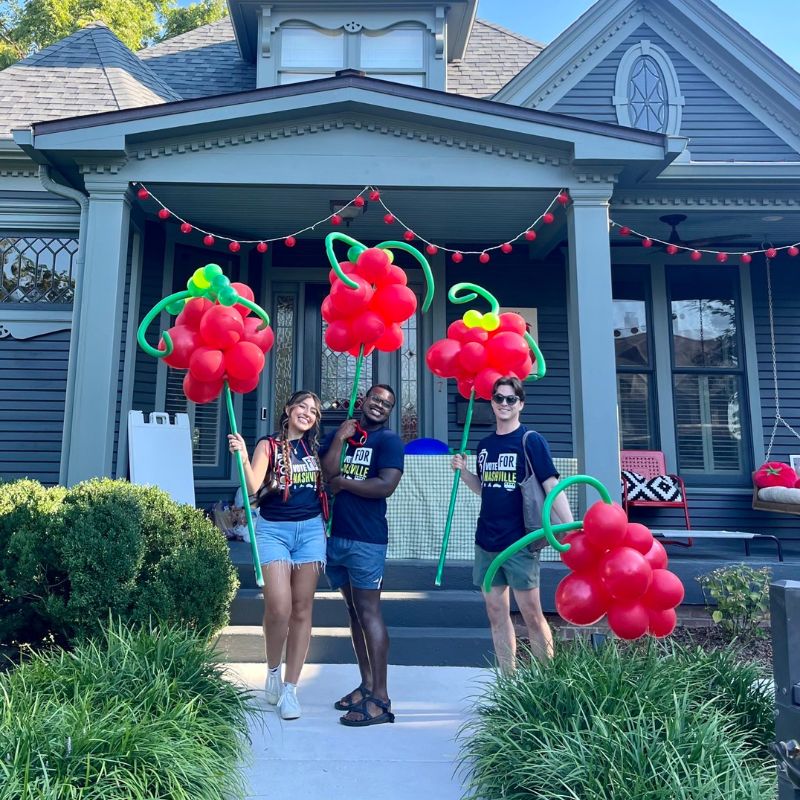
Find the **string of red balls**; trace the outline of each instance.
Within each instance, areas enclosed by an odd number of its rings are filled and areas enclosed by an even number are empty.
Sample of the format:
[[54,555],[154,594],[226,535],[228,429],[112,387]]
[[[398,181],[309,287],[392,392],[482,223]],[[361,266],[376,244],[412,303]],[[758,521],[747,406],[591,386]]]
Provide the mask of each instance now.
[[156,216],[163,221],[173,219],[180,223],[179,230],[184,234],[203,233],[203,244],[209,247],[215,246],[217,240],[227,242],[229,251],[237,254],[243,245],[254,245],[259,254],[267,252],[270,243],[281,241],[288,247],[294,247],[297,242],[297,237],[326,223],[337,227],[345,221],[340,211],[351,206],[363,209],[367,199],[379,203],[385,212],[383,219],[386,225],[398,224],[405,229],[401,237],[407,242],[421,241],[427,254],[433,256],[440,251],[450,253],[453,263],[460,263],[466,255],[477,255],[480,263],[489,263],[490,253],[497,250],[505,254],[512,252],[514,242],[520,240],[533,241],[538,237],[534,227],[540,223],[548,225],[555,221],[554,207],[566,206],[570,199],[566,190],[560,190],[540,215],[514,237],[502,243],[476,251],[449,248],[420,237],[385,204],[378,189],[371,186],[365,186],[350,202],[345,204],[335,212],[286,236],[265,237],[261,239],[237,239],[210,231],[191,223],[169,208],[143,184],[138,183],[137,197],[142,201],[150,199],[160,206]]

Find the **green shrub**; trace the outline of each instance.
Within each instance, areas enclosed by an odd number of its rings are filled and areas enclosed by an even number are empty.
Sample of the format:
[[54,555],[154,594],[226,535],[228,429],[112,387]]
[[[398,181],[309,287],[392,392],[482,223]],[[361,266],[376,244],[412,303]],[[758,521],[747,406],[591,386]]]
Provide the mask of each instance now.
[[[707,605],[713,620],[733,636],[744,640],[767,635],[761,623],[768,620],[769,608],[769,585],[772,571],[767,567],[755,569],[743,564],[719,568],[697,579],[703,590]],[[712,607],[711,599],[716,607]]]
[[207,639],[182,627],[135,627],[116,624],[105,627],[99,638],[78,644],[73,651],[56,650],[33,656],[7,675],[0,675],[0,799],[5,800],[136,800],[140,798],[160,798],[164,800],[228,800],[246,795],[237,766],[247,741],[247,714],[255,710],[250,694],[224,678]]
[[770,694],[756,668],[736,663],[730,656],[663,648],[656,644],[633,646],[611,643],[596,653],[581,642],[559,648],[552,662],[544,664],[535,659],[511,677],[499,677],[478,703],[474,717],[462,731],[462,768],[467,774],[468,798],[575,800],[759,800],[774,795],[774,770],[763,750],[774,732]]
[[226,541],[200,511],[176,503],[160,489],[104,479],[83,482],[70,489],[45,489],[31,480],[0,485],[0,598],[3,613],[0,622],[0,642],[35,645],[52,642],[65,646],[95,634],[109,613],[122,619],[146,623],[153,618],[169,623],[177,622],[210,634],[226,624],[229,606],[238,585]]

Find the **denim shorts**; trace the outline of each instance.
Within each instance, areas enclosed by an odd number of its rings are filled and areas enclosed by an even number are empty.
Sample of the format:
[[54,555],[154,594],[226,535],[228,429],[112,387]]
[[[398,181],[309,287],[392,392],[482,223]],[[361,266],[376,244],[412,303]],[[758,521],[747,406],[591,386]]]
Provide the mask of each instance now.
[[365,542],[336,536],[332,536],[328,539],[327,550],[327,564],[326,573],[332,589],[338,589],[349,584],[352,588],[379,590],[382,586],[383,576],[388,545]]
[[[503,563],[493,578],[492,586],[508,586],[512,589],[519,590],[528,590],[538,588],[540,579],[540,551],[525,547]],[[478,588],[482,587],[483,581],[490,566],[494,559],[499,553],[486,551],[476,544],[475,549],[475,558],[473,568],[473,582]]]
[[326,560],[326,539],[321,515],[303,521],[269,521],[259,515],[256,523],[255,534],[260,563],[285,562],[294,565],[310,563],[319,563],[324,567]]

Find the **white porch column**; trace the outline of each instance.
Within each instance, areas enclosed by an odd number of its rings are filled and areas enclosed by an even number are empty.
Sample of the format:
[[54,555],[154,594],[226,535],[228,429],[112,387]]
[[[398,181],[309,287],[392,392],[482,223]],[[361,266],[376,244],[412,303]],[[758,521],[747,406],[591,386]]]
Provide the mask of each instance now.
[[[612,295],[608,209],[612,186],[606,183],[570,188],[571,203],[568,209],[569,261],[568,272],[568,313],[574,448],[579,470],[604,482],[615,502],[619,500],[619,447],[615,361],[612,325]],[[590,505],[597,499],[597,494],[591,489],[581,495],[582,510],[587,498]]]
[[71,349],[72,386],[74,391],[71,417],[65,420],[65,433],[62,459],[65,463],[65,484],[72,485],[87,478],[112,475],[115,419],[120,363],[123,308],[129,229],[130,205],[127,195],[128,183],[117,180],[100,180],[88,175],[86,182],[89,196],[85,259],[79,303],[74,310]]

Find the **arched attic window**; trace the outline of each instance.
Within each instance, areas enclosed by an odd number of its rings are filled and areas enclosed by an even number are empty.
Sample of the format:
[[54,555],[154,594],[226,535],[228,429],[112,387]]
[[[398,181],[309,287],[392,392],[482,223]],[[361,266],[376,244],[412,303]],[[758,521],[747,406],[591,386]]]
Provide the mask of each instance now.
[[618,67],[613,102],[615,106],[619,124],[666,134],[679,134],[681,125],[682,109],[684,102],[676,73],[669,58],[663,50],[647,40],[643,40],[630,48],[623,56]]

